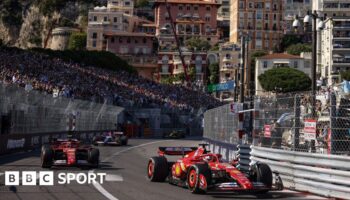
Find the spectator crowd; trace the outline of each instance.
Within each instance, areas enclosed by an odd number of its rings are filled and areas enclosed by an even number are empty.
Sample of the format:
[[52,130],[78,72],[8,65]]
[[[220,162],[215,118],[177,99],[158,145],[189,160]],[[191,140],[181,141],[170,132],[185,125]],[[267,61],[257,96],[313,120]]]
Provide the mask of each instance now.
[[202,108],[207,109],[222,105],[220,102],[211,96],[200,91],[195,91],[182,86],[160,84],[153,81],[142,78],[136,74],[132,74],[125,71],[112,71],[82,64],[70,62],[66,62],[58,58],[52,58],[44,54],[12,48],[0,48],[0,81],[4,84],[16,84],[22,87],[27,91],[36,90],[51,94],[55,97],[63,97],[86,100],[102,103],[107,103],[125,107],[145,107],[173,109],[191,111]]

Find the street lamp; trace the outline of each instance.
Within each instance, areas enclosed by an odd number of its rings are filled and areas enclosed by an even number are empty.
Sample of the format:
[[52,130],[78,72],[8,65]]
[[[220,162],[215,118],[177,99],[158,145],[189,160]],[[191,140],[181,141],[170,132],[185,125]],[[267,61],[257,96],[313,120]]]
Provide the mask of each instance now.
[[[315,117],[316,111],[315,113],[316,93],[316,89],[317,85],[316,81],[317,59],[317,30],[323,30],[326,23],[322,21],[323,17],[319,16],[316,10],[314,10],[311,14],[309,13],[305,16],[303,20],[304,24],[304,30],[306,31],[308,26],[312,23],[312,36],[313,34],[312,41],[312,69],[311,73],[312,81],[312,116]],[[296,17],[293,23],[293,27],[296,29],[300,27],[300,23],[298,17]],[[319,23],[317,23],[317,19],[320,19]],[[328,18],[327,21],[329,20]]]

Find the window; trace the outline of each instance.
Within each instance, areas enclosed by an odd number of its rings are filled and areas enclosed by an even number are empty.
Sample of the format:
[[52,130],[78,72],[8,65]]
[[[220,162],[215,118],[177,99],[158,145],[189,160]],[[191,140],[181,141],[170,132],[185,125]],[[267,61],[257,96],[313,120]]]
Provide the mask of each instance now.
[[118,20],[117,19],[119,18],[115,17],[114,18],[114,19],[115,24]]
[[108,19],[106,15],[104,18],[105,23],[107,20],[108,22]]
[[92,37],[93,39],[97,39],[97,33],[95,33],[97,32],[93,33]]
[[95,41],[94,40],[92,46],[95,47],[97,46],[97,42]]
[[126,1],[125,4],[125,6],[130,6],[130,2],[128,1]]
[[294,68],[298,68],[298,61],[294,61]]
[[130,43],[130,38],[127,38],[127,43]]
[[145,38],[143,38],[143,43],[146,43],[147,41],[147,39]]
[[197,11],[198,10],[198,6],[194,6],[194,10]]
[[205,19],[205,21],[209,22],[210,20],[210,16],[206,16]]
[[187,6],[187,10],[190,10],[190,6],[188,4]]
[[139,43],[138,42],[137,38],[136,40],[135,38],[135,44]]
[[111,43],[114,43],[115,42],[115,38],[113,36],[111,39]]
[[211,9],[210,6],[207,6],[206,9],[208,11],[212,10]]
[[253,3],[249,3],[249,8],[253,8]]
[[264,69],[268,68],[268,62],[266,61],[263,62],[263,67]]
[[182,10],[182,6],[180,4],[178,8],[180,10]]
[[97,21],[97,16],[93,16],[93,21]]

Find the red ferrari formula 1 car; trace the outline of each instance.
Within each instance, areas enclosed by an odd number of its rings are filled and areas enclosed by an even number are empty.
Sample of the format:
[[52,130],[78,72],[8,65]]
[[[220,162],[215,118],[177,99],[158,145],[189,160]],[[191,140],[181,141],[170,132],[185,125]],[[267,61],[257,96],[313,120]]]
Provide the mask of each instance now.
[[[148,164],[147,171],[147,175],[150,181],[155,182],[161,182],[168,180],[169,183],[183,187],[188,187],[192,193],[203,193],[211,191],[242,192],[251,192],[264,193],[273,190],[283,190],[282,181],[277,172],[275,175],[275,182],[273,185],[273,174],[269,166],[263,163],[257,163],[252,166],[250,171],[244,172],[240,171],[235,165],[235,164],[222,162],[220,154],[209,153],[206,149],[204,143],[199,147],[160,147],[158,152],[159,156],[150,158]],[[183,157],[175,162],[169,162],[165,156],[165,155],[182,155]]]
[[41,164],[42,168],[51,168],[53,165],[58,166],[79,166],[92,167],[97,168],[99,164],[99,150],[91,147],[90,145],[82,145],[79,140],[73,139],[60,139],[56,140],[49,145],[43,145],[41,151]]

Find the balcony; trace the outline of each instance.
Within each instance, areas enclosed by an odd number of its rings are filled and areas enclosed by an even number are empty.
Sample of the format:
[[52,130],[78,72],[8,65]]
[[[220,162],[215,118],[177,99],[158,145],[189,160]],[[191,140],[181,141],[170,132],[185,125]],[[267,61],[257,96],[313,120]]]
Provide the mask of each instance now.
[[225,63],[233,61],[232,60],[232,58],[230,57],[224,57],[222,61]]
[[346,43],[347,44],[342,44],[337,43],[333,44],[333,50],[336,51],[349,51],[350,49],[350,44]]

